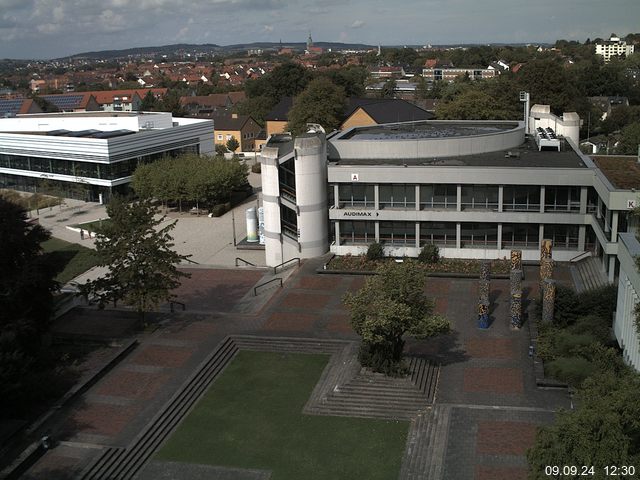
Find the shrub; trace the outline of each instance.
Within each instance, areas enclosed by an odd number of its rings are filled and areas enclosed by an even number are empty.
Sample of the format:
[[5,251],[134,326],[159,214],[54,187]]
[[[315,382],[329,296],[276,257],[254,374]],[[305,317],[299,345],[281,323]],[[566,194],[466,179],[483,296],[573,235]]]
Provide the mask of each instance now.
[[440,258],[439,253],[439,246],[431,244],[426,244],[422,249],[418,256],[418,262],[428,264],[433,264],[438,263]]
[[574,334],[589,334],[596,338],[598,342],[604,345],[611,343],[611,339],[610,330],[611,322],[609,319],[594,315],[587,315],[578,319],[575,324],[571,325],[568,329],[568,331]]
[[251,167],[251,171],[254,173],[256,173],[260,174],[261,172],[261,163],[257,162],[258,163],[254,163]]
[[562,330],[557,332],[553,341],[554,345],[554,353],[556,357],[566,357],[580,354],[585,348],[592,344],[598,343],[598,339],[590,333],[573,334],[566,330]]
[[224,203],[226,204],[220,204],[214,205],[212,209],[211,208],[211,213],[213,217],[219,217],[223,215],[230,209],[230,204],[228,203]]
[[404,359],[399,362],[394,360],[393,356],[390,352],[393,348],[392,344],[382,343],[371,343],[363,342],[359,350],[358,358],[361,365],[365,366],[375,372],[382,373],[388,376],[399,377],[407,374],[409,369]]
[[594,374],[597,368],[591,362],[584,358],[580,357],[560,357],[555,360],[547,363],[545,367],[549,374],[558,380],[563,381],[575,386],[579,386],[586,378]]
[[366,256],[368,260],[379,260],[384,258],[384,249],[383,244],[377,242],[373,242],[375,243],[370,244],[368,248]]

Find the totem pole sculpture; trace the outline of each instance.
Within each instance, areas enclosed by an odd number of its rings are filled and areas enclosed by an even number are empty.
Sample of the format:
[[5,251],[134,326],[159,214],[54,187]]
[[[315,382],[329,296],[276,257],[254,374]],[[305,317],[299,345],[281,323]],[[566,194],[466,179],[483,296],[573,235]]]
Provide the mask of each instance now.
[[521,328],[522,324],[522,270],[511,270],[510,275],[510,292],[511,296],[510,311],[510,323],[512,328],[517,329]]
[[487,329],[489,326],[489,308],[490,274],[491,266],[490,262],[486,261],[481,264],[481,267],[479,285],[478,319],[478,327],[482,329]]
[[520,250],[511,250],[510,256],[511,260],[511,271],[515,270],[519,270],[522,271],[522,251]]
[[545,280],[553,278],[554,263],[552,259],[552,240],[548,239],[543,239],[541,246],[540,271],[540,290],[541,294],[543,293]]
[[545,279],[543,285],[543,291],[542,314],[542,319],[544,323],[549,323],[553,322],[554,314],[554,309],[556,290],[556,284],[555,280],[551,279]]

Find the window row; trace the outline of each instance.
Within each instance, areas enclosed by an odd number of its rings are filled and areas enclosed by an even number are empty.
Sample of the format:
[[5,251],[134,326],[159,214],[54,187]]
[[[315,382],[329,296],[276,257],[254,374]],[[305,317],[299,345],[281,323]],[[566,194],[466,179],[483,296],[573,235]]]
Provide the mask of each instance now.
[[[378,208],[416,209],[416,201],[419,201],[419,209],[457,209],[458,198],[457,185],[451,184],[380,184],[378,188]],[[502,211],[541,211],[541,186],[503,186]],[[499,210],[499,187],[495,185],[462,185],[460,203],[462,210]],[[555,212],[580,212],[580,187],[573,186],[545,187],[545,200],[544,211]],[[354,184],[338,184],[339,208],[355,207],[376,208],[374,184]],[[597,207],[597,193],[590,187],[587,200],[587,212],[594,212]],[[417,186],[419,193],[416,199]]]
[[[477,223],[465,222],[460,224],[460,242],[462,247],[498,248],[498,224],[492,223]],[[540,229],[538,224],[502,224],[502,248],[514,247],[523,248],[538,248],[540,237]],[[456,223],[452,222],[420,222],[418,230],[420,246],[431,243],[441,246],[456,247],[457,242]],[[379,221],[379,241],[388,245],[409,246],[414,247],[416,243],[416,222],[399,222]],[[340,244],[368,244],[376,241],[376,222],[368,221],[339,221]],[[561,249],[578,249],[578,225],[544,225],[544,236],[553,240],[554,247]]]
[[186,153],[198,153],[198,146],[191,146],[173,150],[129,159],[108,164],[36,157],[28,157],[0,154],[0,167],[36,172],[100,179],[113,180],[131,176],[139,164],[148,163],[167,156],[175,156]]

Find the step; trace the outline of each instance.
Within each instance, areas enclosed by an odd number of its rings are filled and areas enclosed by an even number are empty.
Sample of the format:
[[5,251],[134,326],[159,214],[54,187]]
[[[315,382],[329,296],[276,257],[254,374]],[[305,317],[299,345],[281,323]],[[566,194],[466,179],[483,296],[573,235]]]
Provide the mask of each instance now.
[[92,465],[83,479],[108,479],[131,478],[148,459],[153,453],[157,447],[184,416],[213,380],[224,368],[239,350],[231,338],[227,338],[223,343],[196,371],[168,403],[164,409],[155,416],[145,429],[137,436],[128,449],[119,451],[117,455],[106,452]]

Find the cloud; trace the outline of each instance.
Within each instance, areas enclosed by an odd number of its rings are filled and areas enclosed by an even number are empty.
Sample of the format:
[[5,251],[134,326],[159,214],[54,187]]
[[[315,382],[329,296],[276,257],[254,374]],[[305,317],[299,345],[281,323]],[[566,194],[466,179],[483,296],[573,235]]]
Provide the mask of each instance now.
[[355,20],[350,26],[350,28],[355,29],[357,29],[363,27],[366,23],[365,21],[361,20],[357,19],[359,20]]
[[264,25],[262,31],[264,33],[270,33],[274,31],[274,29],[273,25]]

